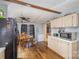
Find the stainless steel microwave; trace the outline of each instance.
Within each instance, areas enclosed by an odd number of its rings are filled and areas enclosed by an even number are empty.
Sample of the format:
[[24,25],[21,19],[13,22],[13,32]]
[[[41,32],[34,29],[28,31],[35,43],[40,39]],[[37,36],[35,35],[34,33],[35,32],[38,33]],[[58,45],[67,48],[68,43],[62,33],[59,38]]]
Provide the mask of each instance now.
[[63,38],[69,39],[76,40],[77,36],[77,33],[75,32],[73,33],[60,33],[60,37]]

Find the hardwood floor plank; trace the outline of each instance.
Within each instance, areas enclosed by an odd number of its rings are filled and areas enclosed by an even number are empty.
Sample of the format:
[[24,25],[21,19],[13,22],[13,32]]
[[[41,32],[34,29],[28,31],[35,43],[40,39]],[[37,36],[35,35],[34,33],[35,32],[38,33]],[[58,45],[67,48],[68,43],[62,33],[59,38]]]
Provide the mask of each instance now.
[[65,59],[61,57],[54,52],[52,51],[48,48],[47,47],[45,43],[44,42],[40,42],[38,43],[34,46],[29,48],[24,48],[24,49],[19,46],[18,49],[18,59]]

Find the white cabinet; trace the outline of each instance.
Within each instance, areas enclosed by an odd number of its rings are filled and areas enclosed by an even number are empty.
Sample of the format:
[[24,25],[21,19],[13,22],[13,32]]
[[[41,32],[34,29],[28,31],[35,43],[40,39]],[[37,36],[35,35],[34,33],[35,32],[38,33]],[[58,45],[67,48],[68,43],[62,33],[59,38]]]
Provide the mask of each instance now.
[[63,20],[62,22],[63,18],[62,17],[60,18],[58,18],[57,23],[57,27],[63,27]]
[[58,28],[59,27],[75,27],[79,26],[79,18],[78,14],[70,14],[72,15],[68,15],[60,18],[55,19],[51,21],[51,27],[53,28],[54,27]]
[[78,14],[73,14],[63,17],[63,26],[66,27],[74,27],[79,26],[79,19],[78,21],[79,17],[78,19]]
[[54,37],[49,36],[48,39],[48,47],[53,50],[56,51],[57,51],[57,46],[54,45],[59,45],[56,43],[58,43],[56,38]]
[[50,20],[51,28],[55,27],[54,26],[54,20],[52,20],[51,22]]
[[48,46],[51,50],[53,47],[52,45],[54,44],[52,43],[53,41],[51,37],[52,36],[48,36]]
[[69,16],[64,16],[63,19],[63,27],[72,27],[72,23],[73,19],[72,21],[72,15],[67,15]]
[[48,47],[60,55],[66,59],[77,59],[77,41],[71,42],[65,40],[57,37],[54,37],[50,36],[48,40]]
[[63,25],[62,21],[63,23],[62,19],[64,18],[57,18],[59,19],[55,19],[49,22],[51,22],[51,28],[56,27],[62,27]]
[[79,26],[79,18],[78,14],[74,14],[72,15],[73,23],[73,27]]
[[[74,43],[69,44],[69,49],[70,47],[69,52],[69,59],[77,59],[78,55],[78,53],[77,42],[72,42]],[[72,53],[72,54],[71,55],[71,53]]]
[[49,22],[51,22],[51,28],[54,28],[56,25],[56,20],[55,19]]
[[57,27],[57,19],[56,19],[54,20],[53,21],[53,27]]
[[5,59],[5,48],[3,47],[4,48],[0,48],[0,59]]
[[[57,45],[55,45],[57,51],[56,52],[60,55],[66,59],[68,59],[68,45],[69,47],[68,43],[63,41],[59,38],[57,38],[56,42],[57,40]],[[55,50],[54,49],[54,51],[55,51]]]
[[58,40],[54,37],[52,37],[52,43],[51,41],[52,45],[52,49],[56,52],[58,51]]
[[59,47],[59,52],[60,50],[59,54],[66,59],[68,59],[68,54],[69,56],[68,52],[68,48],[69,50],[68,45],[69,47],[68,43],[60,40],[59,42],[60,46]]

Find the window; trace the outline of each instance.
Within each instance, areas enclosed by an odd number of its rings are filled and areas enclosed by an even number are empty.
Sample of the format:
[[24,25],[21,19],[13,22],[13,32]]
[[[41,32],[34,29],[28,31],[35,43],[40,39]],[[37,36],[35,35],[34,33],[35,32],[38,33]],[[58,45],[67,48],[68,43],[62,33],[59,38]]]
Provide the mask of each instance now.
[[30,24],[31,25],[23,24],[21,26],[21,33],[24,32],[28,34],[29,35],[33,36],[35,39],[35,29],[34,25]]

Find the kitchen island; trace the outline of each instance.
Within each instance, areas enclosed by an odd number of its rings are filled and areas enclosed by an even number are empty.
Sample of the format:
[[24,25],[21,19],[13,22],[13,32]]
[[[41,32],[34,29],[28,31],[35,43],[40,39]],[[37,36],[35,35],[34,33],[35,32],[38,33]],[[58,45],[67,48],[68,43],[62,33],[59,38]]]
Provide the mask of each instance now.
[[54,51],[61,56],[66,59],[78,59],[78,58],[77,54],[78,56],[77,51],[78,53],[77,46],[77,40],[72,40],[74,41],[63,39],[65,38],[56,37],[52,36],[48,36],[48,47],[52,50]]

